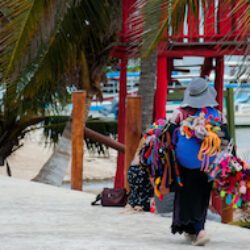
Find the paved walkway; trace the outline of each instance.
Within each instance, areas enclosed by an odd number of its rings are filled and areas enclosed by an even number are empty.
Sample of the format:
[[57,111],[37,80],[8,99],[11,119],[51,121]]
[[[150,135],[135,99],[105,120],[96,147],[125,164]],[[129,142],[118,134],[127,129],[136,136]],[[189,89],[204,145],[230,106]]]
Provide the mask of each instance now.
[[183,236],[170,234],[170,229],[171,219],[162,217],[148,213],[144,214],[128,215],[120,214],[122,208],[104,208],[100,206],[91,207],[90,202],[94,199],[94,195],[88,193],[73,191],[42,184],[34,183],[28,181],[0,176],[0,250],[9,250],[22,249],[26,250],[47,249],[85,249],[89,250],[104,249],[154,250],[163,249],[167,250],[176,249],[184,250],[193,249],[229,250],[232,249],[249,249],[250,245],[250,230],[209,221],[207,224],[207,230],[213,240],[204,247],[194,247],[184,241]]

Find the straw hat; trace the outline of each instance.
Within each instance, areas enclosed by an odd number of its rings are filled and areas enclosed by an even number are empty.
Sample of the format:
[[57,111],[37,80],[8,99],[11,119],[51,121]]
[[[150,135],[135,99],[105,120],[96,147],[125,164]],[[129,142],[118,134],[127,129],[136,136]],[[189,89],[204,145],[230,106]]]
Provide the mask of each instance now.
[[195,108],[210,107],[214,107],[218,105],[216,98],[217,93],[215,89],[213,87],[209,86],[206,80],[202,78],[198,77],[200,78],[196,78],[192,79],[186,90],[185,90],[183,102],[182,101],[181,107],[190,107]]

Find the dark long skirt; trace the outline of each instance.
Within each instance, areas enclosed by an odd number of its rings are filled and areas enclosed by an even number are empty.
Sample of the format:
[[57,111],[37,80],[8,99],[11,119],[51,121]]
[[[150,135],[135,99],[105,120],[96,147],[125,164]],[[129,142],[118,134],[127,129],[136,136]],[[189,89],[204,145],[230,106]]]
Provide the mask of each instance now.
[[149,180],[148,174],[146,171],[142,170],[140,166],[138,165],[131,165],[128,170],[128,181],[130,189],[130,193],[128,203],[133,207],[138,206],[142,207],[144,211],[149,211],[150,209],[150,197],[153,197],[154,193],[154,190]]
[[179,166],[179,170],[182,183],[183,183],[183,187],[176,187],[174,206],[174,210],[172,226],[172,233],[175,234],[176,232],[181,233],[186,232],[192,234],[197,233],[194,225],[198,223],[202,224],[202,228],[203,230],[206,218],[212,186],[212,182],[208,182],[207,176],[204,172],[199,169],[189,169]]

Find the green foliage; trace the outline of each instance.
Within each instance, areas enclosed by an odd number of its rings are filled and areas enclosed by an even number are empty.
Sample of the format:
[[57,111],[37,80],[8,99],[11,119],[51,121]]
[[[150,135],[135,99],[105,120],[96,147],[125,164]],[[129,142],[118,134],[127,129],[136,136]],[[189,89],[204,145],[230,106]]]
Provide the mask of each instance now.
[[86,127],[87,127],[106,136],[111,136],[116,139],[117,133],[118,122],[116,121],[96,120],[98,119],[89,119],[86,123]]
[[246,211],[243,213],[238,221],[232,222],[229,224],[234,225],[250,229],[250,212],[248,208],[248,211]]
[[[59,138],[62,134],[65,127],[67,121],[69,120],[69,116],[49,116],[51,117],[46,117],[46,118],[41,124],[41,126],[44,130],[44,135],[46,139],[46,142],[50,144],[52,143],[56,144],[57,143]],[[86,123],[86,127],[106,136],[116,139],[117,137],[117,128],[118,124],[117,121],[109,121],[94,119],[89,119]],[[90,139],[85,136],[85,138],[84,138],[87,148],[90,152],[97,152],[100,156],[101,154],[106,155],[107,153],[108,147],[98,142],[96,142]]]
[[108,0],[100,0],[96,1],[88,0],[3,0],[0,4],[0,21],[1,25],[0,34],[0,80],[0,102],[1,106],[0,113],[0,161],[8,156],[18,143],[20,137],[26,133],[28,127],[43,122],[44,128],[55,127],[56,132],[45,130],[46,135],[57,141],[62,128],[63,118],[56,117],[69,101],[70,95],[68,88],[81,89],[86,89],[91,92],[90,96],[97,93],[101,97],[99,85],[105,68],[110,59],[110,52],[113,43],[116,39],[116,35],[119,24],[119,13],[120,1]]
[[234,225],[242,227],[249,229],[250,229],[250,221],[240,221],[236,222],[233,222],[229,224]]
[[[111,139],[116,139],[117,137],[117,129],[118,125],[117,121],[110,121],[90,119],[86,122],[86,127],[91,129],[106,136],[113,138]],[[94,153],[97,152],[99,156],[100,155],[104,155],[104,156],[108,154],[108,147],[98,142],[96,142],[86,137],[84,139],[88,150],[90,153]]]
[[46,142],[51,144],[52,143],[56,144],[57,143],[59,138],[62,134],[64,129],[67,122],[70,118],[69,116],[48,116],[50,117],[46,117],[46,119],[41,123],[41,127],[43,127],[43,132],[46,139]]
[[72,0],[64,0],[60,1],[54,0],[14,0],[10,1],[2,1],[0,8],[6,21],[7,20],[3,28],[0,32],[0,40],[3,44],[3,48],[0,61],[1,67],[1,72],[3,76],[2,81],[6,81],[9,85],[13,86],[15,92],[15,86],[17,82],[24,74],[30,72],[32,63],[38,63],[41,55],[47,49],[49,44],[53,41],[56,34],[70,3],[72,4]]

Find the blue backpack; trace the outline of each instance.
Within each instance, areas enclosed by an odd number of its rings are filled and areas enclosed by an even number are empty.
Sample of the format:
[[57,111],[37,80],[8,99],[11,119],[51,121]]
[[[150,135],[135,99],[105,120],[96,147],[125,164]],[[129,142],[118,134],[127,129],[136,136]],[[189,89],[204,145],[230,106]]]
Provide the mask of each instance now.
[[[186,136],[181,134],[180,130],[178,130],[177,135],[177,140],[175,150],[176,157],[178,164],[179,164],[184,167],[190,169],[197,169],[201,168],[203,162],[198,159],[198,156],[202,142],[198,140],[194,137],[187,139]],[[219,111],[214,108],[208,107],[207,108],[207,113],[205,116],[206,118],[211,115],[215,118],[217,117],[220,119]],[[215,156],[211,156],[213,157],[209,157],[209,164],[217,157]],[[201,111],[200,109],[194,116],[199,116],[199,115]],[[205,166],[207,162],[205,159]]]

